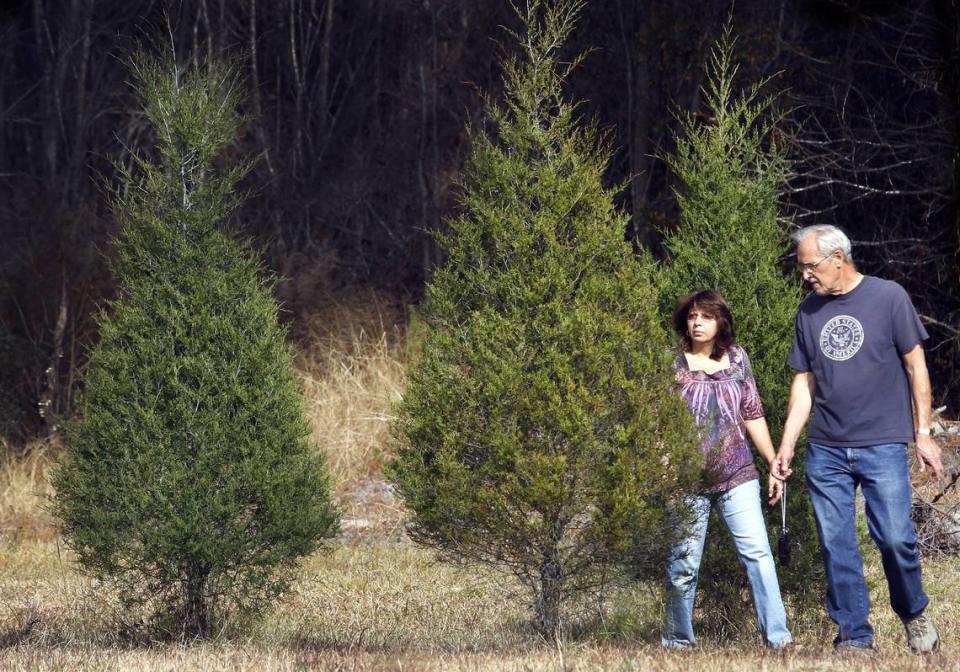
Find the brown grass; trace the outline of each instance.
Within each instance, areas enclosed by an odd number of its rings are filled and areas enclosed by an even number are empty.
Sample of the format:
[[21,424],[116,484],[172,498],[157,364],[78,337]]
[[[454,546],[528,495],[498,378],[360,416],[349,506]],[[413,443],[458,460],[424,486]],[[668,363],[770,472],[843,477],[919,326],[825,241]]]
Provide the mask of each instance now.
[[402,532],[406,513],[380,475],[389,416],[404,387],[405,351],[397,311],[369,302],[362,312],[342,303],[306,321],[298,336],[301,347],[297,363],[318,445],[327,451],[349,527],[330,550],[307,559],[295,588],[275,609],[253,624],[229,624],[215,641],[180,644],[131,642],[128,624],[117,620],[114,596],[79,573],[40,503],[47,488],[45,474],[58,449],[43,443],[19,458],[0,461],[0,670],[286,671],[303,670],[670,670],[679,672],[769,670],[919,670],[960,669],[960,559],[948,557],[925,560],[925,581],[932,600],[930,612],[940,627],[945,653],[918,658],[907,652],[900,623],[890,610],[879,559],[872,546],[865,552],[879,650],[873,658],[836,659],[829,647],[833,627],[815,618],[791,623],[799,645],[785,656],[764,650],[755,633],[704,634],[698,651],[670,654],[659,650],[657,636],[662,609],[656,590],[641,586],[619,591],[583,614],[582,635],[555,646],[546,644],[531,631],[528,611],[514,581],[486,570],[438,563],[432,553],[409,544]]
[[307,410],[315,441],[328,457],[328,466],[336,482],[342,485],[381,473],[392,410],[401,397],[406,383],[406,360],[402,335],[402,318],[398,309],[380,301],[366,299],[348,303],[344,300],[329,303],[323,310],[305,318],[298,330],[298,339],[301,345],[296,362],[298,374],[307,403]]
[[945,653],[919,658],[906,651],[901,626],[888,607],[876,553],[868,555],[878,649],[876,656],[849,660],[835,657],[829,648],[829,631],[795,631],[799,646],[786,656],[767,651],[752,634],[724,643],[706,636],[699,650],[687,653],[662,653],[655,638],[661,610],[656,596],[644,589],[621,591],[607,603],[604,620],[593,619],[587,635],[550,647],[531,632],[523,604],[515,599],[513,583],[489,572],[437,563],[430,552],[409,546],[339,545],[331,554],[313,556],[304,565],[301,580],[283,603],[251,627],[228,631],[215,641],[189,644],[129,644],[110,613],[112,599],[90,580],[77,574],[66,553],[54,542],[26,542],[0,551],[0,670],[295,670],[308,669],[401,670],[592,670],[596,669],[705,671],[766,669],[773,670],[919,670],[960,668],[960,613],[957,609],[960,580],[960,562],[953,560],[926,561],[925,570],[932,601],[930,609],[942,632]]
[[16,542],[22,539],[49,540],[56,536],[55,522],[44,509],[44,502],[50,491],[47,481],[47,471],[61,448],[55,442],[40,441],[32,444],[21,454],[15,453],[0,441],[0,542]]

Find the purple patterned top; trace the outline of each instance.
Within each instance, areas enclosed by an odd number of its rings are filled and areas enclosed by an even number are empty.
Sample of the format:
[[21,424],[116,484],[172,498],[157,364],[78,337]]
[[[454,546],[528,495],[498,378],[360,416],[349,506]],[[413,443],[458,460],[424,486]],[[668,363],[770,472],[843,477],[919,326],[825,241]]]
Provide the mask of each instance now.
[[763,417],[764,413],[748,356],[740,346],[734,345],[727,351],[731,366],[711,374],[701,371],[691,371],[682,352],[675,358],[674,367],[682,398],[686,401],[700,428],[705,456],[706,486],[703,493],[722,493],[759,477],[746,433],[745,421]]

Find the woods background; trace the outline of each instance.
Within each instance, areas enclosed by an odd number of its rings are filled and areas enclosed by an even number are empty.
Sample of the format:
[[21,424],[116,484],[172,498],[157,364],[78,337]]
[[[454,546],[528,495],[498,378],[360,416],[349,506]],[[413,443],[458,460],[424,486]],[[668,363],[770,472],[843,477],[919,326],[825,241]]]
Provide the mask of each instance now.
[[[103,187],[113,179],[113,166],[152,146],[127,81],[126,57],[140,42],[175,43],[180,61],[225,55],[242,60],[249,92],[243,108],[253,119],[235,145],[237,154],[260,158],[246,185],[252,194],[232,225],[262,248],[267,266],[285,277],[278,290],[293,328],[332,301],[380,299],[403,307],[417,301],[439,255],[430,235],[457,206],[457,176],[467,149],[466,125],[481,124],[481,91],[495,97],[500,86],[497,56],[504,26],[517,22],[508,2],[498,0],[22,0],[0,4],[0,434],[14,445],[48,430],[72,409],[78,371],[95,336],[93,314],[114,292],[106,261],[115,227]],[[910,293],[932,337],[928,345],[935,405],[960,412],[960,219],[960,3],[956,0],[908,2],[809,0],[739,0],[732,9],[743,83],[777,73],[782,137],[790,146],[794,174],[784,193],[784,216],[792,226],[830,222],[848,230],[862,271],[900,281]],[[732,10],[728,0],[681,3],[646,0],[593,0],[582,16],[570,50],[594,50],[570,81],[571,96],[588,100],[581,112],[600,121],[618,148],[608,180],[626,185],[619,198],[632,218],[625,236],[660,253],[661,232],[677,225],[672,179],[659,155],[669,150],[678,110],[689,110],[708,124],[699,92],[706,55]]]

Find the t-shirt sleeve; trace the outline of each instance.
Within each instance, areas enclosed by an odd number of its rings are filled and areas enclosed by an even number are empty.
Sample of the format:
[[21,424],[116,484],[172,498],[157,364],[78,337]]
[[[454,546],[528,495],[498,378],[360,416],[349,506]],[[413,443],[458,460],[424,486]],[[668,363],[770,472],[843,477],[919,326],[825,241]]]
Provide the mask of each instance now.
[[915,346],[928,338],[928,334],[922,324],[908,295],[904,289],[897,284],[893,284],[893,292],[891,310],[891,331],[894,343],[899,354],[902,355],[912,350]]
[[753,420],[764,416],[764,412],[749,358],[745,351],[741,349],[740,352],[743,375],[742,390],[740,410],[741,417],[745,420]]
[[808,352],[805,340],[804,327],[801,320],[801,314],[798,312],[795,322],[795,333],[792,348],[788,360],[788,365],[797,372],[808,372],[812,370],[809,360]]

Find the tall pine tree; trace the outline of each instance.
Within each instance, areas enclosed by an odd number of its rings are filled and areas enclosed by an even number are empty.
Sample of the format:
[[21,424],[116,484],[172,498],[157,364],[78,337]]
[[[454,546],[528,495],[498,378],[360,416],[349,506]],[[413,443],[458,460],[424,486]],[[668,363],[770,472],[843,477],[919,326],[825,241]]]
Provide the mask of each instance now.
[[559,634],[564,600],[601,584],[624,552],[638,553],[637,568],[661,578],[672,527],[670,505],[697,477],[701,460],[685,406],[672,388],[671,355],[647,265],[637,263],[623,237],[628,218],[613,206],[613,193],[602,184],[610,153],[593,124],[582,124],[562,93],[564,79],[579,61],[561,65],[558,54],[583,4],[579,0],[529,1],[518,12],[526,30],[513,35],[520,55],[504,59],[505,105],[487,104],[492,130],[472,132],[473,149],[463,175],[462,214],[449,222],[449,231],[440,237],[448,259],[431,281],[423,311],[430,331],[401,407],[396,427],[397,456],[389,472],[414,513],[413,538],[456,558],[492,564],[512,572],[531,592],[538,630],[551,639]]
[[[664,239],[669,255],[661,270],[661,311],[668,316],[678,298],[700,287],[720,290],[730,306],[738,341],[749,352],[768,423],[775,440],[783,426],[793,373],[787,364],[794,331],[794,317],[802,297],[798,276],[783,273],[781,258],[790,249],[780,219],[780,194],[788,176],[789,166],[771,120],[774,100],[761,92],[767,82],[758,82],[739,95],[735,93],[734,40],[729,26],[710,56],[704,97],[711,116],[705,121],[690,115],[683,117],[675,153],[665,158],[680,183],[676,192],[681,214],[679,226]],[[788,524],[797,543],[790,566],[780,570],[781,585],[795,611],[819,603],[822,593],[821,568],[810,502],[803,488],[802,455],[793,463],[795,472],[788,483]],[[723,524],[714,513],[711,519],[698,593],[708,606],[701,612],[719,625],[735,622],[745,623],[752,611],[746,604],[746,583],[732,544],[723,532]],[[768,515],[770,536],[775,549],[780,521],[779,508]],[[759,464],[762,479],[766,479],[766,464]]]
[[66,538],[84,569],[117,587],[128,606],[138,605],[157,615],[169,634],[205,636],[217,618],[232,610],[250,611],[265,604],[283,590],[298,559],[335,531],[337,519],[321,454],[308,442],[308,430],[276,304],[252,248],[221,228],[239,201],[235,185],[247,167],[223,168],[225,150],[239,132],[237,76],[231,68],[215,64],[182,68],[170,56],[161,59],[139,54],[133,69],[146,117],[156,135],[155,159],[134,157],[134,168],[123,169],[112,207],[123,229],[116,241],[114,269],[120,295],[99,315],[100,340],[90,356],[77,421],[69,428],[67,456],[54,475],[54,511],[61,518]]

